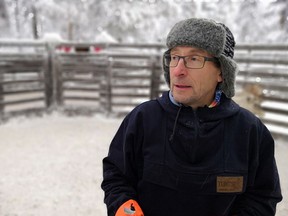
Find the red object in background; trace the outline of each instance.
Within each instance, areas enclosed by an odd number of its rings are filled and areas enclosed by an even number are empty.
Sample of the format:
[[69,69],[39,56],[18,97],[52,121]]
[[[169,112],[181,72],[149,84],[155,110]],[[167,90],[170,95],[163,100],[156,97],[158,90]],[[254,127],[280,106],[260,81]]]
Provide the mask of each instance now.
[[71,46],[61,45],[56,48],[56,49],[61,52],[69,53],[74,52],[78,53],[82,52],[83,54],[83,52],[87,53],[92,52],[98,53],[102,51],[104,49],[100,46],[91,46],[93,47],[85,46],[74,46],[76,47]]
[[67,52],[65,53],[71,52],[71,50],[72,48],[68,46],[58,46],[56,49],[62,52]]
[[71,47],[66,46],[62,46],[62,50],[65,52],[70,52],[71,51]]
[[99,52],[103,49],[101,47],[95,46],[94,49],[95,52]]

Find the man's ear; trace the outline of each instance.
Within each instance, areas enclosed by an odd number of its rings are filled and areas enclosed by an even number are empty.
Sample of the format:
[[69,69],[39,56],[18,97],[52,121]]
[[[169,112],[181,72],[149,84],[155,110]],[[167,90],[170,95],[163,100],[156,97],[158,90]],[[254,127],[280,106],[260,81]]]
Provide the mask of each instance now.
[[221,83],[223,81],[222,72],[220,70],[218,76],[217,82],[218,80],[218,83]]

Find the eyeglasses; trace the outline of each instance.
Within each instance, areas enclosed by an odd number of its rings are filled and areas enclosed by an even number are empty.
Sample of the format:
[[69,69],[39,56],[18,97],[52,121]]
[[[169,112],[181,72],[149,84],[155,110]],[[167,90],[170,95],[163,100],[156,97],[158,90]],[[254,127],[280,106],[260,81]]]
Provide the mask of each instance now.
[[165,53],[163,57],[164,57],[163,60],[165,66],[170,67],[175,67],[177,66],[179,61],[182,59],[184,60],[184,64],[186,68],[195,69],[200,69],[204,67],[206,61],[216,62],[216,63],[220,62],[215,58],[213,57],[199,56],[197,55],[181,56]]

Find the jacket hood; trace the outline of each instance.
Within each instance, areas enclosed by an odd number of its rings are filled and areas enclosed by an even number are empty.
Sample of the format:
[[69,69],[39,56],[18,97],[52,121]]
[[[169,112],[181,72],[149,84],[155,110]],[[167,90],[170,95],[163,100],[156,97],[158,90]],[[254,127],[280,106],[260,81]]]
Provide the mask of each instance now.
[[[235,114],[240,110],[239,105],[235,103],[232,99],[228,98],[223,94],[221,97],[221,100],[219,105],[213,108],[210,108],[206,106],[205,107],[201,107],[196,110],[194,110],[190,107],[182,106],[181,111],[181,115],[184,114],[189,115],[194,114],[192,115],[197,115],[197,118],[201,121],[212,121],[219,120],[225,118],[227,118]],[[175,118],[179,110],[180,106],[173,103],[172,102],[169,97],[169,91],[163,93],[162,97],[158,98],[157,100],[162,108],[164,109],[167,114],[172,116]]]

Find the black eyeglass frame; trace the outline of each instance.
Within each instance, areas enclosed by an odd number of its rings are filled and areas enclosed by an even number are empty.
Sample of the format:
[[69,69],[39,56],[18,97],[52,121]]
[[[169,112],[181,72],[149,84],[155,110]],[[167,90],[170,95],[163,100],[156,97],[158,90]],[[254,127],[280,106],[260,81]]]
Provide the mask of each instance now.
[[[169,67],[177,67],[180,60],[181,59],[183,59],[185,67],[191,69],[202,69],[205,65],[205,62],[208,61],[214,62],[218,65],[219,65],[219,61],[218,59],[214,57],[210,57],[198,55],[191,55],[185,56],[173,55],[179,57],[177,64],[174,66],[170,66],[171,58],[171,54],[166,52],[165,52],[163,56],[163,60],[164,66]],[[193,67],[193,68],[192,67],[188,67],[185,58],[190,56],[194,56],[203,57],[204,59],[204,61],[202,67],[196,67],[198,68]],[[168,61],[169,63],[168,65],[164,63],[167,63]],[[167,58],[169,60],[166,62]]]

